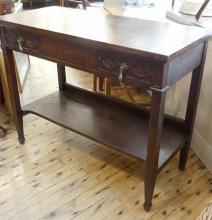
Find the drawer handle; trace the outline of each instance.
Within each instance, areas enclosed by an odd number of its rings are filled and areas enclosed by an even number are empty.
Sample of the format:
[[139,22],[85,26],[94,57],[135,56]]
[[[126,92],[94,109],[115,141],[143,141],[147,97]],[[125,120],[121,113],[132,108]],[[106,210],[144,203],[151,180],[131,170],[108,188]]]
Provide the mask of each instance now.
[[124,81],[123,72],[127,70],[128,69],[128,65],[126,63],[122,63],[120,66],[119,75],[118,77],[120,84],[124,83]]
[[20,37],[17,41],[19,49],[22,53],[23,50],[23,45],[22,47],[23,42],[23,38]]
[[122,87],[124,92],[125,92],[132,102],[132,103],[136,103],[136,102],[132,95],[130,91],[129,92],[126,86],[125,80],[125,76],[124,78],[123,75],[124,71],[125,71],[129,68],[127,64],[126,63],[122,63],[120,66],[120,71],[119,75],[118,79],[119,77],[119,82],[121,86]]

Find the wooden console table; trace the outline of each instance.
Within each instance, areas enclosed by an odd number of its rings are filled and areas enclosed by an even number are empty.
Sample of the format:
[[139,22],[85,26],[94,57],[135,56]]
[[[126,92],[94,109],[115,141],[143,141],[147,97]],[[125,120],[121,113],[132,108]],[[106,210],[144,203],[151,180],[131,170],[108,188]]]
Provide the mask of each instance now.
[[[50,7],[41,9],[3,16],[0,19],[2,46],[13,107],[14,115],[19,141],[23,145],[25,141],[23,127],[23,116],[29,113],[35,114],[64,127],[103,144],[143,160],[146,164],[145,181],[145,200],[144,207],[146,211],[150,210],[153,193],[157,174],[173,155],[180,151],[179,169],[184,171],[190,145],[200,89],[208,38],[203,29],[149,21],[131,18],[99,15],[80,10],[76,10],[59,7]],[[32,103],[21,107],[19,97],[12,51],[14,50],[39,57],[57,63],[58,71],[59,91]],[[123,81],[132,83],[140,87],[148,88],[152,93],[152,103],[150,111],[146,109],[109,97],[75,87],[66,82],[65,65],[92,73],[111,78],[118,78]],[[185,119],[180,119],[164,114],[165,99],[167,90],[176,82],[191,71],[193,71],[187,109]]]

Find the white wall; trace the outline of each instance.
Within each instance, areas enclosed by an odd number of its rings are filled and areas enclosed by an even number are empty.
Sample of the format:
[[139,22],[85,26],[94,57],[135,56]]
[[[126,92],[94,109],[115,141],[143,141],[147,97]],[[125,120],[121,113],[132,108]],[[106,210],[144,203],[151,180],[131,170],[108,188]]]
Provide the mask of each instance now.
[[104,7],[111,13],[115,15],[122,15],[123,11],[124,0],[104,0]]

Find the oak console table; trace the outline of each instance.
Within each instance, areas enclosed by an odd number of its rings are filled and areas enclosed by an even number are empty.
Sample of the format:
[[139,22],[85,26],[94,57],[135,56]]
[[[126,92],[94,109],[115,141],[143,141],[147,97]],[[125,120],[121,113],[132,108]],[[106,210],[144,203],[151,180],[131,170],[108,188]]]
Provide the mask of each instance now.
[[[25,141],[23,127],[23,116],[29,113],[35,114],[64,127],[103,144],[143,160],[146,164],[145,181],[145,200],[144,207],[146,211],[150,210],[153,193],[157,174],[173,155],[180,151],[179,169],[184,171],[189,151],[203,72],[208,35],[200,28],[148,21],[131,18],[99,15],[80,10],[76,10],[59,7],[49,7],[20,13],[13,15],[5,15],[0,18],[1,36],[2,46],[11,96],[14,116],[19,142],[23,145]],[[20,105],[13,55],[13,50],[46,59],[57,63],[58,73],[59,91],[25,106]],[[109,78],[118,78],[124,82],[129,82],[137,86],[147,88],[152,91],[152,102],[150,111],[146,109],[106,96],[72,86],[66,82],[65,65]],[[185,119],[181,119],[164,114],[165,99],[167,90],[176,82],[191,71],[193,71],[187,109]]]

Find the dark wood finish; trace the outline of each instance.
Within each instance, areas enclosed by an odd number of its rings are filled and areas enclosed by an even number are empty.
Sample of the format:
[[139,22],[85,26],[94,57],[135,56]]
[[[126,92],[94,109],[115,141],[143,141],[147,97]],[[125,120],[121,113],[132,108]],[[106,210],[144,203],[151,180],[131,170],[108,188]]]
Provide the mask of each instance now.
[[57,64],[58,76],[59,91],[60,90],[64,90],[65,88],[66,79],[65,66],[60,64]]
[[104,91],[105,84],[104,80],[105,82],[105,78],[100,76],[98,77],[99,79],[99,90],[100,92]]
[[[153,90],[152,95],[152,103],[149,122],[148,135],[147,149],[146,164],[146,170],[149,171],[145,173],[145,201],[144,206],[145,210],[149,211],[152,205],[152,202],[151,204],[157,173],[158,167],[160,167],[159,158],[160,151],[162,150],[161,145],[162,147],[162,132],[163,116],[165,103],[165,99],[166,91],[162,92],[161,91]],[[163,129],[163,136],[164,134],[165,133]],[[167,141],[167,136],[166,139]]]
[[[164,87],[163,76],[154,69],[159,69],[161,64],[144,60],[137,56],[129,56],[122,53],[121,54],[116,51],[111,53],[106,50],[94,48],[95,47],[81,45],[80,43],[71,42],[64,40],[63,44],[58,40],[52,39],[52,36],[39,35],[25,31],[19,31],[8,28],[5,32],[6,38],[6,43],[8,46],[21,52],[18,41],[22,41],[22,52],[29,53],[55,62],[58,61],[62,62],[69,66],[89,72],[96,73],[100,71],[103,76],[118,79],[120,64],[125,63],[128,68],[124,73],[126,80],[139,86],[148,87],[155,86]],[[201,56],[203,48],[203,43],[200,43],[184,53],[179,55],[177,58],[171,60],[170,63],[168,84],[170,85],[176,82],[176,81],[194,68],[198,66],[201,60]],[[100,76],[99,83],[101,92],[103,89],[103,82],[104,78]],[[176,64],[181,62],[185,65],[180,65],[178,69],[175,68]],[[186,59],[192,55],[196,57],[190,59]]]
[[184,129],[185,131],[188,135],[188,140],[186,145],[184,145],[180,152],[180,157],[179,166],[180,170],[184,170],[185,168],[191,143],[192,136],[194,125],[197,108],[200,91],[202,79],[204,68],[205,59],[206,59],[207,44],[205,44],[205,47],[201,63],[198,67],[193,70],[191,82],[189,95],[187,109],[185,119],[185,124]]
[[126,65],[126,69],[124,72],[124,76],[125,80],[132,81],[137,81],[135,82],[141,84],[144,86],[148,86],[152,84],[154,76],[153,74],[154,64],[151,62],[146,61],[142,60],[137,57],[120,56],[120,54],[116,53],[111,53],[106,51],[102,51],[99,58],[99,69],[107,75],[108,75],[112,78],[118,79],[117,78],[120,72],[120,67],[123,63]]
[[[184,53],[176,58],[169,62],[168,85],[170,86],[175,83],[175,82],[200,65],[202,59],[202,55],[204,48],[204,42],[193,47],[192,50],[189,50]],[[176,65],[178,65],[178,68],[176,68]],[[179,64],[183,64],[184,65],[179,65]]]
[[[75,88],[71,88],[59,93],[57,92],[23,107],[23,111],[26,113],[31,113],[36,114],[64,127],[90,138],[103,144],[143,160],[146,161],[147,149],[148,119],[140,110],[132,106],[126,109],[125,103],[121,103],[117,104],[116,100],[105,99],[104,96],[99,96],[92,93]],[[164,125],[164,131],[162,140],[158,166],[156,170],[160,168],[172,154],[184,144],[186,140],[186,136],[181,130],[169,122]]]
[[[35,33],[46,36],[51,37],[55,40],[60,40],[61,38],[65,41],[77,43],[78,42],[82,45],[84,45],[97,48],[105,49],[118,52],[123,52],[129,55],[136,55],[156,61],[166,61],[172,59],[187,50],[191,48],[200,41],[204,41],[207,37],[204,29],[193,27],[180,26],[173,24],[161,23],[152,21],[148,21],[139,19],[114,16],[93,15],[85,10],[79,10],[60,7],[49,7],[30,11],[26,11],[18,14],[2,16],[0,22],[1,26],[6,26],[14,29],[14,23],[17,30],[25,30],[35,37]],[[45,17],[45,20],[37,20],[38,17]],[[57,20],[59,25],[55,25],[55,20]],[[39,41],[39,37],[38,39],[34,37],[36,41]],[[174,34],[177,30],[178,35]],[[108,21],[104,24],[105,19]],[[50,18],[54,15],[54,19]],[[89,32],[86,27],[89,27]],[[94,23],[96,25],[90,25]],[[184,36],[181,38],[178,36]]]
[[[148,211],[151,207],[151,202],[156,179],[157,173],[170,159],[174,155],[181,149],[180,169],[184,168],[191,139],[201,83],[202,72],[204,65],[204,50],[208,37],[203,28],[189,27],[172,24],[161,23],[131,18],[98,15],[94,16],[88,12],[80,10],[75,10],[59,7],[51,7],[43,9],[35,10],[1,17],[0,22],[4,57],[11,96],[15,120],[20,143],[24,143],[23,126],[23,114],[33,113],[94,140],[143,160],[146,162],[145,188],[145,201],[144,208]],[[58,73],[59,91],[33,103],[21,108],[17,87],[12,54],[12,50],[15,50],[49,60],[57,63]],[[152,91],[152,103],[150,112],[143,109],[112,98],[90,93],[66,84],[64,65],[96,74],[101,77],[106,77],[117,80],[122,76],[122,81],[130,82],[139,87],[145,87]],[[170,86],[192,70],[193,74],[187,110],[185,120],[164,115],[165,95]],[[44,18],[37,21],[38,16]]]

